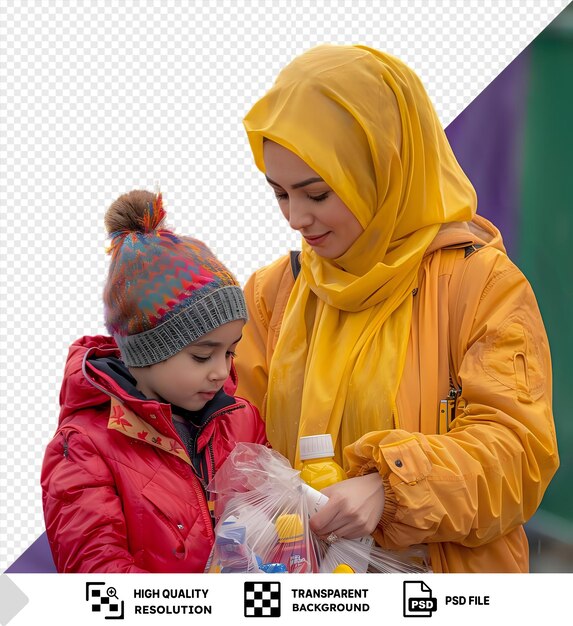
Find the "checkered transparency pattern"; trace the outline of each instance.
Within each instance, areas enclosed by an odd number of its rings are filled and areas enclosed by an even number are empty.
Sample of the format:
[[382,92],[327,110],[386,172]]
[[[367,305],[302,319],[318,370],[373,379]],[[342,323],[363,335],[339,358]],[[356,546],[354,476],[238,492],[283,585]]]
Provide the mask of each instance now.
[[160,182],[171,225],[180,233],[203,239],[243,283],[253,270],[300,244],[281,218],[272,195],[253,164],[241,121],[243,115],[271,84],[278,71],[296,55],[319,43],[362,43],[391,52],[411,65],[422,78],[445,126],[568,4],[562,1],[459,2],[393,2],[284,0],[280,3],[235,1],[189,3],[181,1],[6,2],[0,1],[1,156],[1,246],[0,321],[2,325],[0,481],[1,513],[0,569],[7,567],[44,530],[39,479],[44,447],[57,426],[59,388],[68,345],[80,335],[103,333],[101,294],[107,265],[103,212],[119,194],[137,187],[152,189]]
[[281,601],[280,582],[274,582],[266,581],[250,582],[244,582],[244,617],[280,617],[281,613]]

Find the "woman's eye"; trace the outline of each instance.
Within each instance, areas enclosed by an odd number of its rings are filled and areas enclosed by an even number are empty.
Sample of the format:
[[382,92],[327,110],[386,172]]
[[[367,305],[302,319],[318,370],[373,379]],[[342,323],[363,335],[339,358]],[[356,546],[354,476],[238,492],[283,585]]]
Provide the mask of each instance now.
[[309,195],[308,197],[313,201],[316,202],[320,202],[326,200],[329,194],[329,192],[328,191],[316,196]]
[[284,200],[288,198],[288,194],[286,193],[275,192],[275,195],[276,199],[280,201]]
[[236,357],[236,353],[232,351],[228,351],[226,354],[227,358],[234,358]]

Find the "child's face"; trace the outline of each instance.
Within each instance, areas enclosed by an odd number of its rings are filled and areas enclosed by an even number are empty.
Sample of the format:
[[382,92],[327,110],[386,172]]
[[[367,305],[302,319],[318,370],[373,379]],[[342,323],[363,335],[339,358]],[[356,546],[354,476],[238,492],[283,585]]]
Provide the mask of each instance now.
[[229,374],[234,350],[241,337],[244,321],[238,320],[227,323],[204,335],[197,341],[189,345],[180,352],[166,360],[150,366],[141,368],[130,368],[130,371],[137,381],[137,386],[147,397],[173,404],[191,411],[200,410],[222,387]]

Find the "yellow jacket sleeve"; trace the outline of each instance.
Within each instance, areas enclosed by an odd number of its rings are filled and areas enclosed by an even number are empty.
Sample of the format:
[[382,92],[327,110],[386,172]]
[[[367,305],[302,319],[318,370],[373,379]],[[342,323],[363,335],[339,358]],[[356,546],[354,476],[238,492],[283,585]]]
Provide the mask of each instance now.
[[419,543],[454,542],[470,547],[482,545],[526,522],[535,511],[559,463],[551,405],[551,366],[548,342],[535,298],[527,280],[505,255],[495,250],[485,249],[467,260],[450,324],[454,330],[451,351],[452,364],[462,391],[450,430],[444,434],[413,433],[400,429],[367,433],[344,451],[352,477],[377,469],[383,477],[386,495],[386,507],[375,537],[380,544],[389,548],[399,548]]

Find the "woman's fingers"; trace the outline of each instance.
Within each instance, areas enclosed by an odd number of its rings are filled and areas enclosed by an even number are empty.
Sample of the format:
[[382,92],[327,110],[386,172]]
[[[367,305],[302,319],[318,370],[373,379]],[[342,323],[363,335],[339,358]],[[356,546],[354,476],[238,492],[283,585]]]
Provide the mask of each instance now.
[[325,538],[333,532],[340,537],[355,538],[369,534],[374,530],[382,515],[384,507],[384,491],[381,478],[376,472],[366,476],[358,477],[346,480],[331,486],[322,491],[329,497],[328,503],[309,519],[311,528],[318,536]]

